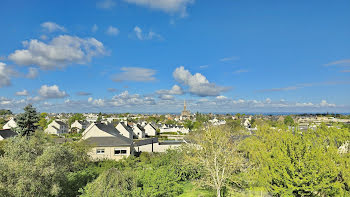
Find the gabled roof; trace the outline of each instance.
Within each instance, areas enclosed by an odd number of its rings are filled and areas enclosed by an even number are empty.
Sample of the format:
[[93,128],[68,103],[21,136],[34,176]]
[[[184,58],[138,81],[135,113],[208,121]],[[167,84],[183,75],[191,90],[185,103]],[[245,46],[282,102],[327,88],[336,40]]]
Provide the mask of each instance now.
[[56,120],[53,120],[61,126],[66,126],[66,124],[64,122]]
[[105,132],[115,136],[116,135],[120,135],[118,130],[114,127],[112,125],[108,125],[101,123],[95,123],[96,127],[101,130]]
[[133,141],[132,140],[121,135],[117,136],[119,137],[91,137],[85,140],[88,143],[98,147],[121,147],[125,146],[128,147],[132,145],[133,143]]
[[154,124],[149,123],[146,125],[145,126],[149,125],[155,130],[157,129],[152,125]]
[[146,131],[145,130],[141,125],[137,124],[136,126],[142,131]]
[[126,125],[125,124],[124,122],[120,122],[121,125],[129,132],[133,132],[132,128]]
[[13,137],[18,135],[18,134],[10,129],[3,129],[5,130],[0,130],[0,136],[5,139],[8,138]]

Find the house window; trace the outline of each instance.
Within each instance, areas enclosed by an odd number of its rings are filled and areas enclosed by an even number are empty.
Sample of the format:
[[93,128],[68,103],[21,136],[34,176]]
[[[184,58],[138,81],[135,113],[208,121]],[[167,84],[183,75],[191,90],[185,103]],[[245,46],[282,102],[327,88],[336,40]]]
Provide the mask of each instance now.
[[127,154],[127,150],[125,150],[115,149],[114,152],[115,155],[120,155]]
[[105,152],[105,150],[103,149],[96,149],[96,154],[104,154]]

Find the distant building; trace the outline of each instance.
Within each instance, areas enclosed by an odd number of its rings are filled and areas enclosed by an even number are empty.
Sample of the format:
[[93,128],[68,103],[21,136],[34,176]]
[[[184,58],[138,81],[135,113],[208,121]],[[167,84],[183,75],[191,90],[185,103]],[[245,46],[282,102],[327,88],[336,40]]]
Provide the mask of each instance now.
[[148,123],[145,127],[144,125],[145,134],[148,136],[156,136],[157,132],[156,128],[150,123]]
[[57,120],[55,120],[49,124],[47,128],[47,129],[44,130],[46,133],[51,134],[57,135],[61,135],[68,132],[68,127],[64,122]]
[[133,133],[133,129],[129,126],[128,125],[127,123],[121,122],[115,127],[120,133],[120,134],[130,139],[133,139],[134,135]]
[[184,101],[184,108],[182,112],[181,113],[180,119],[183,120],[187,119],[191,116],[191,112],[188,110],[187,109],[186,105],[186,101]]
[[145,130],[142,126],[138,124],[134,124],[132,128],[133,130],[134,135],[136,135],[138,139],[140,139],[145,138],[146,134],[145,136]]
[[3,126],[3,129],[7,129],[16,128],[17,127],[17,123],[15,121],[13,117]]
[[84,130],[91,124],[89,122],[85,121],[79,121],[77,120],[71,124],[71,130],[75,128],[79,130],[77,131]]

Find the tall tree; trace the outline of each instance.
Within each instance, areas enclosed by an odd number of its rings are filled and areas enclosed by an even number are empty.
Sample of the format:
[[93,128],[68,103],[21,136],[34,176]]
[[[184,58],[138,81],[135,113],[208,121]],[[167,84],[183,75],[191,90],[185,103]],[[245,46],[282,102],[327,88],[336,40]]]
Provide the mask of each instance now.
[[286,126],[290,126],[294,125],[294,121],[292,117],[289,115],[287,116],[286,116],[284,120],[284,124],[288,125]]
[[38,126],[42,128],[43,130],[46,129],[46,128],[48,124],[48,120],[47,122],[46,118],[48,114],[46,113],[41,113],[39,117],[39,119]]
[[30,104],[24,108],[24,110],[25,112],[21,114],[17,117],[17,123],[18,127],[15,129],[17,133],[18,133],[22,136],[28,136],[35,131],[38,127],[37,122],[38,124],[39,118],[39,116],[35,108]]
[[102,120],[102,115],[101,111],[98,115],[98,117],[96,121],[99,122],[103,121]]
[[240,170],[244,165],[244,161],[242,156],[238,150],[238,143],[233,136],[229,128],[230,127],[219,126],[217,127],[210,127],[203,131],[192,134],[191,139],[194,144],[189,145],[186,147],[184,152],[187,153],[186,157],[188,162],[196,166],[201,172],[201,183],[202,185],[211,187],[217,191],[217,197],[221,197],[222,190],[227,184],[228,179],[236,172]]

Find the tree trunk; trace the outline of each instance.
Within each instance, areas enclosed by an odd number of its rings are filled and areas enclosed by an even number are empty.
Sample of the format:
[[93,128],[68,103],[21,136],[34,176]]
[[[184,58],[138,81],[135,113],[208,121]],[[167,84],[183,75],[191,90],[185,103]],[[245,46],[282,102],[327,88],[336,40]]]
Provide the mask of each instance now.
[[217,188],[217,197],[221,197],[221,189],[219,188]]

